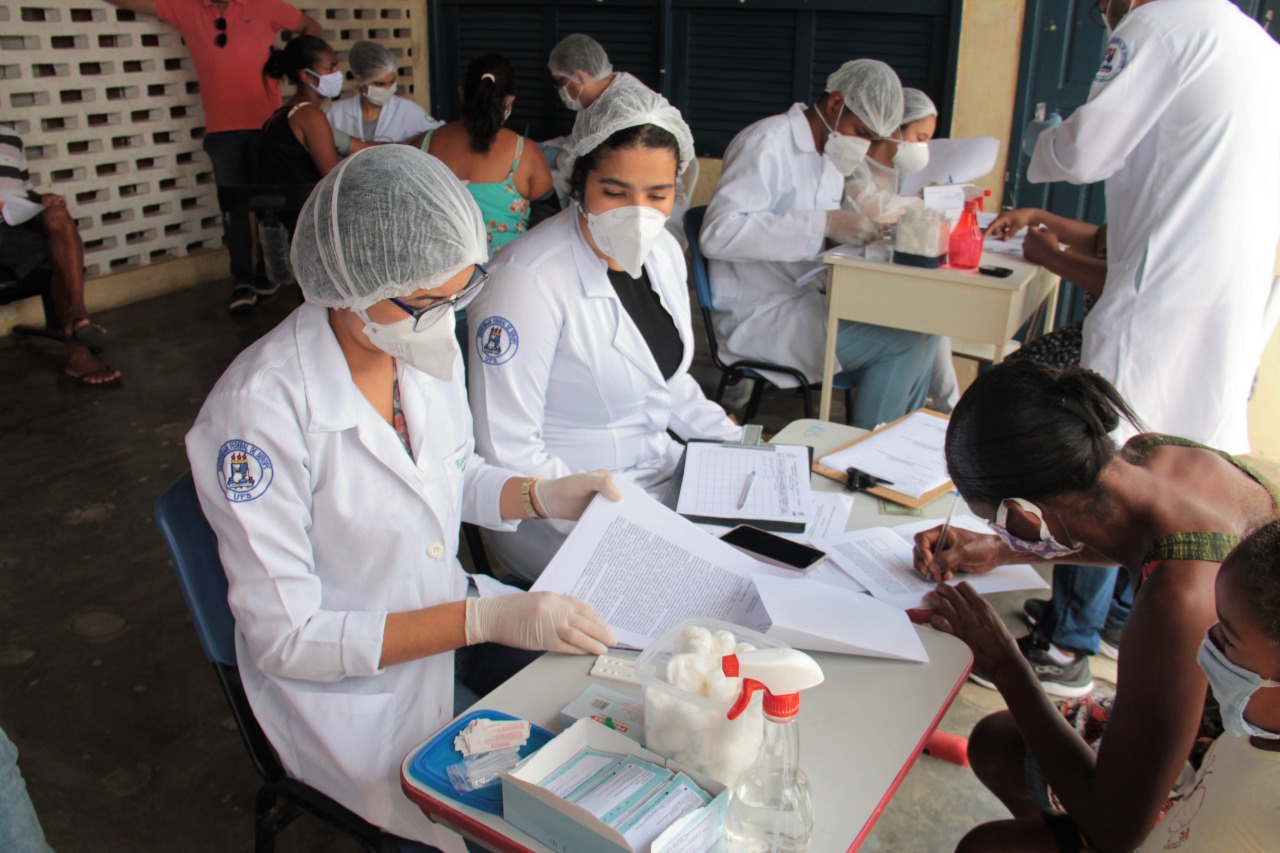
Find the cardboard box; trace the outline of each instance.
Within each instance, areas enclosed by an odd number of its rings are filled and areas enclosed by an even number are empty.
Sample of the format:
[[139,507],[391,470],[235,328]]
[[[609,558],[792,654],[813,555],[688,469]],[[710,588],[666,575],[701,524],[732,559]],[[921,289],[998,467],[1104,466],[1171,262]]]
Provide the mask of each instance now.
[[627,736],[638,743],[644,744],[644,708],[643,701],[592,683],[581,695],[561,711],[561,724],[563,729],[568,729],[579,720],[586,718],[592,719]]
[[579,721],[501,777],[504,819],[554,850],[564,853],[596,853],[600,851],[635,853],[620,833],[586,810],[540,787],[538,783],[585,748],[589,748],[637,757],[688,775],[714,797],[724,789],[722,785],[642,747],[629,738],[587,717]]

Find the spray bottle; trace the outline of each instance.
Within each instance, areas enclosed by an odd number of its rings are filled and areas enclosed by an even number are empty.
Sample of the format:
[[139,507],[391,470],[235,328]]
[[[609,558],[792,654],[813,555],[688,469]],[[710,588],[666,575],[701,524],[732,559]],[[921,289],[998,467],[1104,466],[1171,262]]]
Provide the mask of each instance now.
[[948,256],[948,263],[951,267],[961,269],[975,269],[980,265],[983,248],[983,236],[976,219],[976,200],[965,201],[963,212],[949,239]]
[[756,690],[763,690],[764,734],[760,750],[753,764],[739,777],[730,794],[725,821],[729,853],[801,853],[810,847],[814,823],[813,808],[806,777],[799,765],[799,735],[798,731],[799,691],[818,685],[825,679],[817,663],[805,653],[788,648],[755,650],[722,657],[722,670],[727,677],[743,677],[742,692],[727,714],[730,720],[743,713]]

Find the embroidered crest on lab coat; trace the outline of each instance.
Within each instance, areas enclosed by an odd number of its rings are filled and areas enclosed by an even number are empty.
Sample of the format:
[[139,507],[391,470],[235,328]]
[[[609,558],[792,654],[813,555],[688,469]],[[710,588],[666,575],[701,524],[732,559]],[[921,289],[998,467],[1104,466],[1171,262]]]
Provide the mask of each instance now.
[[237,503],[254,500],[266,492],[273,479],[273,465],[268,455],[255,445],[239,439],[223,442],[218,455],[219,484],[227,500]]
[[485,319],[478,328],[476,336],[477,353],[486,365],[501,365],[511,360],[516,353],[519,343],[519,337],[514,326],[505,318],[494,315]]
[[1110,40],[1106,48],[1102,62],[1095,76],[1096,81],[1105,82],[1115,78],[1127,64],[1129,56],[1129,50],[1125,41],[1121,38],[1115,37]]

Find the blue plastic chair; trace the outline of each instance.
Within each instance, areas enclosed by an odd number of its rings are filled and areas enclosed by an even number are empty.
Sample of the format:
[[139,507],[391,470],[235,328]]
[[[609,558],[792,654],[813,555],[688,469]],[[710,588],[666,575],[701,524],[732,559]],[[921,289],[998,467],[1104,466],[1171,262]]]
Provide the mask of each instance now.
[[171,555],[178,583],[206,658],[212,663],[248,752],[264,784],[257,793],[255,808],[255,850],[259,853],[274,852],[276,835],[305,811],[352,835],[370,853],[388,853],[397,849],[393,838],[321,792],[287,776],[267,738],[253,714],[239,676],[235,646],[235,621],[227,600],[228,582],[218,554],[216,537],[200,507],[191,474],[186,472],[157,499],[154,512],[157,526]]
[[[707,206],[688,209],[684,219],[684,228],[690,251],[690,266],[698,302],[703,319],[712,361],[721,372],[721,378],[713,399],[720,404],[729,384],[745,378],[756,380],[742,419],[749,424],[755,417],[766,386],[774,384],[759,371],[773,371],[789,375],[795,379],[802,396],[804,415],[807,419],[814,417],[810,387],[821,387],[820,382],[811,386],[806,376],[796,368],[769,362],[743,359],[726,364],[720,356],[712,316],[713,304],[706,259],[701,250],[699,237]],[[836,374],[833,378],[833,389],[843,390],[845,395],[846,422],[852,417],[853,406],[852,399],[857,373],[853,371]]]

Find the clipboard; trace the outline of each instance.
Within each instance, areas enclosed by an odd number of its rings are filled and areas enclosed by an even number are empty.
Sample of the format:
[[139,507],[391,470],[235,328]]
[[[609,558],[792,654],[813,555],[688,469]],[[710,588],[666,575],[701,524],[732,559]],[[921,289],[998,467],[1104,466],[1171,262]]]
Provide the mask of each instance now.
[[[934,489],[924,493],[918,498],[914,498],[885,486],[877,486],[864,491],[869,494],[915,509],[922,508],[936,499],[954,489],[953,482],[949,479]],[[912,415],[922,413],[948,421],[950,416],[928,409],[920,409],[909,413],[840,447],[834,449],[823,456],[837,453],[891,428]],[[845,471],[828,467],[815,460],[812,464],[812,471],[846,485],[848,479]]]
[[[676,513],[685,471],[687,446],[694,443],[719,444],[730,446],[739,446],[749,451],[765,451],[773,449],[776,445],[752,442],[748,433],[742,442],[725,442],[712,439],[689,439],[660,502],[669,509]],[[793,522],[740,518],[726,518],[711,516],[702,516],[681,514],[681,516],[695,523],[724,527],[728,529],[743,524],[749,525],[772,532],[803,533],[806,526],[806,521]],[[806,445],[811,470],[816,470],[815,466],[813,448]]]

